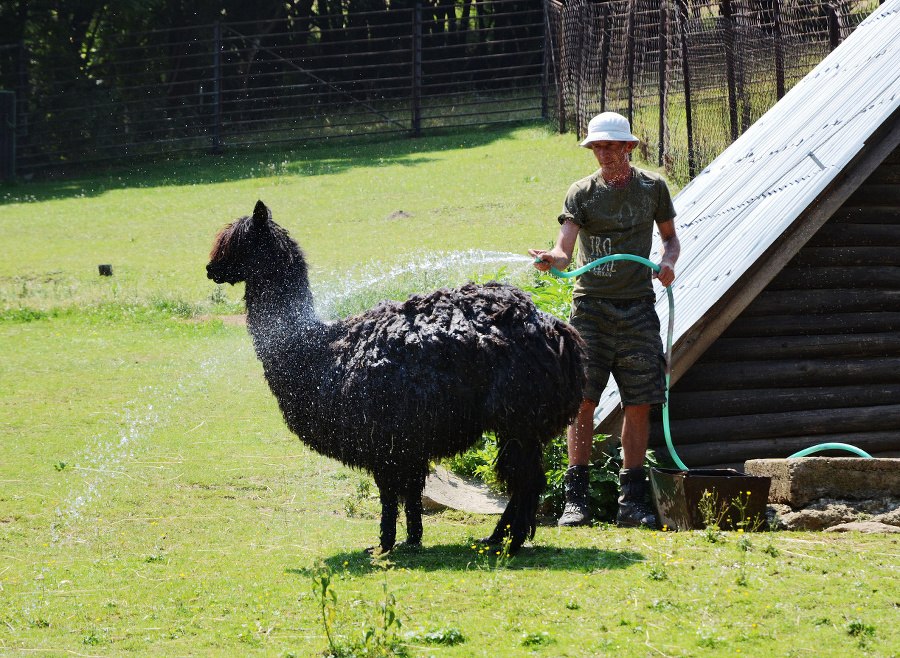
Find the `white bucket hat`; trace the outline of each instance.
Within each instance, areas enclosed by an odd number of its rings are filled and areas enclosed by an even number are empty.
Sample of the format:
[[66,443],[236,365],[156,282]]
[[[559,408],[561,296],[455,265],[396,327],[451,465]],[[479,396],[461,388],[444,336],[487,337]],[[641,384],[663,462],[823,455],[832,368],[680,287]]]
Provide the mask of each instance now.
[[581,142],[581,146],[586,147],[592,142],[601,141],[614,141],[639,142],[640,140],[631,134],[628,120],[620,114],[613,112],[604,112],[592,118],[588,125],[588,133],[585,139]]

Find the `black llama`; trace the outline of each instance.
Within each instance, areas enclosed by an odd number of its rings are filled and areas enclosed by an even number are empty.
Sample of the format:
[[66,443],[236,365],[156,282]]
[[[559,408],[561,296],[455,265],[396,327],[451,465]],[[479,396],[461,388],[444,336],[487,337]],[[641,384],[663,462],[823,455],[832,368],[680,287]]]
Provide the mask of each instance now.
[[270,210],[259,200],[253,213],[226,226],[217,236],[207,268],[209,278],[218,283],[246,281],[247,325],[266,377],[290,430],[313,450],[372,473],[381,498],[380,549],[386,551],[394,547],[399,498],[404,500],[409,545],[419,545],[422,537],[422,492],[431,461],[455,455],[474,445],[486,431],[495,431],[500,451],[494,468],[511,497],[487,544],[497,546],[508,536],[511,553],[534,535],[536,510],[546,484],[541,449],[575,417],[584,387],[584,344],[573,327],[536,309],[528,295],[514,286],[493,282],[413,295],[405,302],[383,301],[370,310],[330,324],[316,318],[304,254],[285,230],[272,221]]

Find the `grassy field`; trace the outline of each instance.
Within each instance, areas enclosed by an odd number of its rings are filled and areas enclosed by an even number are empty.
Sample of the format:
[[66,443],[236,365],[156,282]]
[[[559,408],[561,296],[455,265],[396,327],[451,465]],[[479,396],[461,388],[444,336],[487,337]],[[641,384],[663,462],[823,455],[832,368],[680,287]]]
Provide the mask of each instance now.
[[[554,238],[561,199],[569,182],[591,171],[590,154],[539,126],[384,144],[347,142],[290,152],[160,164],[137,171],[0,188],[0,490],[0,656],[306,656],[323,655],[492,656],[900,656],[900,543],[889,536],[782,533],[652,532],[605,527],[570,529],[540,526],[534,542],[513,559],[483,553],[473,540],[491,530],[493,518],[450,511],[427,515],[423,550],[398,550],[379,563],[361,552],[376,541],[379,509],[370,477],[307,451],[285,428],[244,330],[218,316],[239,311],[241,290],[218,288],[205,279],[206,255],[216,230],[263,199],[304,247],[314,266],[314,288],[319,298],[376,295],[379,289],[437,285],[475,270],[527,271],[527,263],[509,256]],[[98,263],[112,263],[114,277],[97,277]],[[441,270],[439,254],[457,265]]]
[[[593,171],[592,156],[566,136],[554,136],[541,126],[510,131],[472,130],[463,136],[384,142],[338,141],[295,151],[245,154],[161,164],[135,170],[57,183],[35,183],[0,189],[0,216],[7,246],[0,255],[0,305],[55,305],[68,299],[78,303],[115,298],[143,299],[151,295],[204,301],[216,287],[206,279],[204,267],[214,234],[228,221],[250,213],[256,200],[262,199],[307,252],[315,282],[346,278],[345,268],[389,269],[428,254],[488,249],[525,255],[527,247],[544,246],[557,235],[556,218],[569,183]],[[113,264],[114,281],[97,280],[97,264]]]

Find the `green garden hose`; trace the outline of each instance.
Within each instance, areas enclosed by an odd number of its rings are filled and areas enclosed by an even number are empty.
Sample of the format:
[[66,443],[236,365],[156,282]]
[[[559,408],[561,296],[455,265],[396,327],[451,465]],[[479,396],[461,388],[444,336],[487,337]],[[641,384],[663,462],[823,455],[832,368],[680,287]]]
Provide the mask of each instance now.
[[[669,454],[680,470],[688,471],[688,467],[682,462],[675,451],[671,436],[668,408],[668,402],[671,368],[671,357],[674,328],[674,297],[670,286],[666,286],[669,308],[666,351],[665,355],[666,365],[666,401],[663,405],[662,412],[664,435]],[[651,268],[655,272],[659,272],[660,267],[651,261],[642,257],[630,254],[616,254],[603,257],[573,271],[563,272],[551,267],[550,273],[560,278],[573,278],[605,263],[618,260],[629,260],[643,264]],[[823,443],[805,449],[791,455],[787,458],[803,457],[819,451],[833,449],[845,450],[866,458],[872,458],[868,453],[852,445],[841,443]]]

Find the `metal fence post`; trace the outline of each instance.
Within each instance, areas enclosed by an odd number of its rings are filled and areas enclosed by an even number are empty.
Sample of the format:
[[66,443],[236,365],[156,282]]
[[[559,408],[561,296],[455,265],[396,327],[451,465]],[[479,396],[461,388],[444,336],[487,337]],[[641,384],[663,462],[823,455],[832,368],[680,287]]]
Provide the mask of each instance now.
[[[566,119],[567,121],[567,112],[565,92],[563,81],[564,51],[558,35],[557,38],[558,45],[553,49],[557,105],[557,111],[559,127],[559,133],[564,134],[567,130]],[[557,10],[557,19],[560,25],[564,22],[565,9],[561,8]],[[563,31],[561,26],[560,32]]]
[[581,140],[582,138],[581,128],[584,122],[582,98],[582,83],[586,70],[583,53],[584,49],[584,26],[586,10],[586,6],[582,4],[577,4],[577,37],[578,69],[576,73],[575,106],[576,139]]
[[774,51],[775,57],[776,91],[776,96],[779,101],[785,94],[785,79],[784,60],[782,30],[781,5],[780,0],[772,0],[773,22]]
[[830,47],[832,51],[839,46],[841,42],[840,17],[840,9],[831,2],[827,2],[825,7],[827,17],[829,40]]
[[422,74],[422,3],[417,1],[413,12],[412,57],[412,79],[411,102],[412,107],[411,126],[411,137],[421,137],[421,96]]
[[688,156],[688,171],[690,180],[695,177],[696,165],[693,140],[693,127],[692,114],[689,58],[688,52],[687,33],[688,9],[686,0],[676,0],[680,37],[685,106],[687,140]]
[[24,40],[19,42],[18,55],[18,69],[16,94],[17,104],[16,112],[17,116],[16,141],[16,150],[15,155],[17,163],[21,167],[24,163],[24,154],[26,141],[28,137],[27,130],[27,101],[28,81],[26,64],[27,58],[27,53]]
[[547,5],[546,1],[542,3],[542,16],[544,33],[543,38],[542,67],[541,82],[541,118],[546,121],[548,117],[548,110],[549,102],[548,98],[549,90],[549,54],[551,45],[549,35],[550,26]]
[[222,120],[221,109],[221,92],[220,88],[221,72],[221,26],[218,20],[214,24],[214,43],[213,66],[213,139],[212,150],[213,154],[219,154],[221,150],[221,124]]
[[659,33],[659,136],[658,165],[663,167],[665,151],[665,135],[667,100],[667,65],[668,61],[667,40],[667,24],[668,14],[665,0],[660,0]]
[[7,180],[14,180],[16,176],[16,168],[15,164],[16,150],[16,94],[11,91],[0,91],[0,181]]
[[634,128],[633,114],[634,94],[635,54],[635,0],[629,0],[627,8],[627,30],[626,34],[627,66],[628,118],[629,124]]
[[735,46],[734,27],[731,0],[720,0],[720,7],[724,21],[726,58],[725,56],[728,96],[728,102],[730,125],[731,142],[735,142],[739,134],[738,126],[735,65]]
[[609,54],[610,46],[609,13],[609,5],[603,4],[601,11],[601,32],[600,36],[601,40],[600,67],[601,65],[600,78],[601,89],[600,92],[600,112],[606,112],[606,104]]

